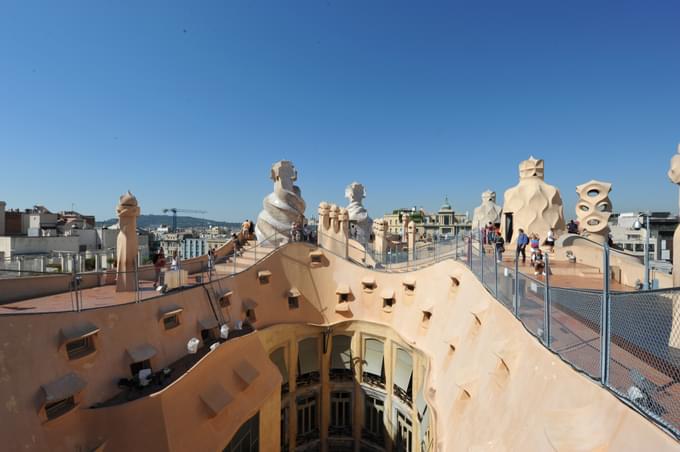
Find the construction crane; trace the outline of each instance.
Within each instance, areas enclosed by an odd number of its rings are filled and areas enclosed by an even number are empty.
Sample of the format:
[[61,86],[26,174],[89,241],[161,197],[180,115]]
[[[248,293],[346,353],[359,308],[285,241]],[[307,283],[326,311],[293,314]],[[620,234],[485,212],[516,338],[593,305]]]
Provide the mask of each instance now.
[[177,228],[177,212],[184,213],[195,213],[204,214],[208,212],[200,210],[194,210],[174,208],[167,208],[162,210],[165,215],[169,212],[172,212],[172,232],[176,232]]

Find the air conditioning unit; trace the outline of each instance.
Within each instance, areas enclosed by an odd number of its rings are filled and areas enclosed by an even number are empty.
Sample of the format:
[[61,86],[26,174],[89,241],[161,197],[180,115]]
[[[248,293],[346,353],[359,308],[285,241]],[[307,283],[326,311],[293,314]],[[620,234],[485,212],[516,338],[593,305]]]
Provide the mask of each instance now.
[[191,338],[188,342],[187,345],[187,349],[189,354],[196,354],[200,343],[199,339],[195,338]]

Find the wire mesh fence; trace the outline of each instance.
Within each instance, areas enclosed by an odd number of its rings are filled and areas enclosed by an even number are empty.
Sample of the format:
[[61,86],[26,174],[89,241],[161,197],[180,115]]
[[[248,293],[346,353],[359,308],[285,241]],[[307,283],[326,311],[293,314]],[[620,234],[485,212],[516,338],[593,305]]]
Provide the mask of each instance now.
[[[456,255],[458,260],[467,265],[488,291],[504,306],[516,315],[528,331],[573,367],[599,382],[616,394],[629,402],[676,437],[680,437],[680,288],[648,291],[622,292],[610,292],[607,282],[602,290],[579,289],[551,286],[545,275],[552,273],[549,266],[535,278],[521,273],[514,268],[496,260],[491,252],[482,253],[484,246],[477,238],[467,236],[466,253]],[[602,325],[603,317],[610,333],[604,334]],[[603,310],[603,299],[608,303]],[[603,341],[607,348],[603,352]]]
[[658,418],[668,426],[677,431],[680,421],[680,333],[679,324],[680,290],[676,289],[661,290],[626,293],[612,293],[611,298],[611,335],[610,374],[609,383],[618,393],[643,410]]
[[515,270],[500,264],[497,265],[498,279],[498,287],[496,295],[497,300],[512,312],[514,309],[515,283],[516,281]]
[[550,295],[551,349],[578,369],[586,373],[593,378],[599,379],[601,374],[600,359],[600,315],[602,299],[602,293],[600,292],[550,287]]
[[518,307],[519,319],[530,332],[535,336],[544,339],[544,334],[546,327],[544,322],[545,302],[544,304],[545,294],[545,288],[543,283],[532,279],[522,274],[518,274],[518,290],[519,300]]

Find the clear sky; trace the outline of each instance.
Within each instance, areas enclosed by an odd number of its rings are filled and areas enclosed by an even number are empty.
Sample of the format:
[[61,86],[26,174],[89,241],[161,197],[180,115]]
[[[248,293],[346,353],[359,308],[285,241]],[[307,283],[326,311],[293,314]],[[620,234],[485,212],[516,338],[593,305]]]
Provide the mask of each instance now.
[[268,179],[271,163],[284,158],[294,161],[309,216],[322,200],[343,203],[344,186],[356,179],[367,186],[366,206],[374,218],[397,206],[422,206],[435,211],[446,193],[456,211],[472,210],[487,187],[501,194],[517,182],[517,164],[531,154],[546,160],[546,180],[561,189],[567,218],[574,217],[575,186],[594,178],[612,182],[614,210],[677,210],[678,190],[665,176],[680,137],[680,1],[397,1],[155,1],[49,1],[9,0],[0,5],[0,198],[13,208],[43,204],[54,210],[74,208],[102,219],[112,217],[118,196],[129,188],[138,197],[143,213],[159,213],[166,206],[210,211],[205,217],[220,220],[254,219],[273,183]]

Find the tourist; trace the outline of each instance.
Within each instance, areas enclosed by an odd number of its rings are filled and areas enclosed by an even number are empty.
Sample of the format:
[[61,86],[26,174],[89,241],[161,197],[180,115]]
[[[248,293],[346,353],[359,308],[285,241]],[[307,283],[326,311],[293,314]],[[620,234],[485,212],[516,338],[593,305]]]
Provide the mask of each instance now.
[[179,259],[178,252],[174,250],[171,263],[171,270],[179,270]]
[[489,222],[487,227],[486,230],[487,238],[486,242],[487,244],[491,244],[495,243],[496,236],[495,231],[495,229],[492,222]]
[[250,238],[253,238],[255,233],[255,223],[249,220],[248,219],[249,225],[249,234]]
[[211,272],[213,267],[214,257],[214,253],[212,249],[209,249],[208,252],[208,271]]
[[301,227],[299,223],[297,222],[293,222],[291,229],[291,240],[295,242],[299,242],[301,238]]
[[529,243],[531,249],[532,257],[533,259],[533,255],[538,251],[540,244],[539,236],[537,234],[533,233],[531,236]]
[[572,218],[567,225],[567,232],[571,234],[578,234],[578,225]]
[[548,232],[547,237],[545,243],[549,248],[549,253],[554,253],[555,240],[554,231],[552,227]]
[[153,287],[155,288],[161,284],[160,278],[161,274],[161,270],[165,267],[165,258],[162,246],[157,253],[156,253],[152,259],[153,261],[155,275]]
[[249,238],[250,225],[251,226],[250,220],[243,221],[241,233],[243,239],[247,241]]
[[538,275],[540,274],[545,275],[545,263],[542,251],[539,249],[537,249],[532,258],[533,261],[534,275]]
[[505,250],[504,245],[504,241],[503,236],[499,235],[496,237],[495,246],[496,252],[497,262],[502,262],[502,255]]
[[526,262],[526,247],[529,243],[529,238],[526,234],[523,229],[519,228],[519,234],[517,240],[517,253],[516,255],[518,259],[520,254],[522,255],[522,263],[525,264]]

